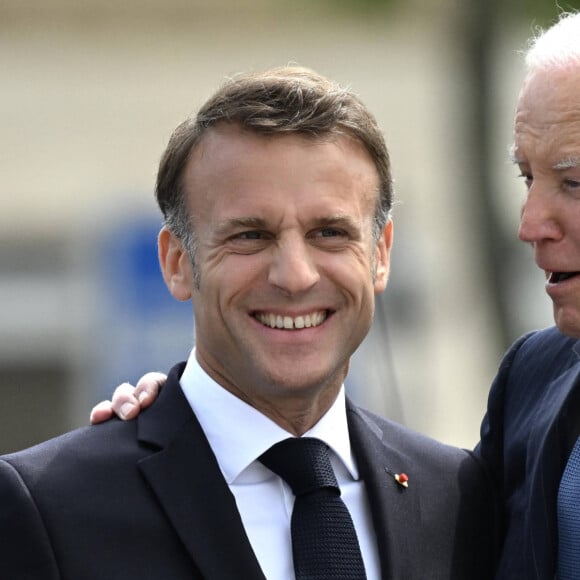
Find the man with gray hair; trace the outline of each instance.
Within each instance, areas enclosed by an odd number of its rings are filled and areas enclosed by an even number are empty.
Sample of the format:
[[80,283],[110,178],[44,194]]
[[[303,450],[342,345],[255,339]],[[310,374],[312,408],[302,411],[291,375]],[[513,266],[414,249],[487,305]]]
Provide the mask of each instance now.
[[545,272],[546,290],[552,301],[556,327],[528,334],[516,342],[504,358],[490,394],[488,411],[482,425],[480,451],[496,480],[504,504],[505,540],[497,579],[548,580],[557,576],[559,580],[580,579],[580,355],[580,173],[580,14],[567,14],[532,42],[526,56],[527,74],[519,96],[515,118],[513,156],[527,188],[518,236],[533,247],[536,264]]
[[494,563],[494,507],[486,474],[479,459],[469,452],[446,446],[363,410],[346,399],[343,385],[351,356],[370,329],[376,297],[387,285],[393,227],[390,212],[393,196],[388,152],[375,119],[355,95],[308,69],[288,67],[232,78],[192,117],[176,128],[160,163],[156,196],[166,222],[159,235],[159,258],[165,283],[175,299],[192,301],[195,318],[195,347],[187,361],[172,368],[158,401],[132,422],[114,421],[80,430],[0,460],[0,559],[3,577],[13,580],[113,580],[118,579],[295,580],[473,580],[490,578]]

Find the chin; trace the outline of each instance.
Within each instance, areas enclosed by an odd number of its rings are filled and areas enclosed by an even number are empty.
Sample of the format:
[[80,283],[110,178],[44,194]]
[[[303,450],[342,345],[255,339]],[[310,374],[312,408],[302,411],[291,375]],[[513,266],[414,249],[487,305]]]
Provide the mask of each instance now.
[[[288,370],[288,372],[283,374],[270,375],[270,385],[274,386],[279,391],[283,391],[288,394],[295,393],[295,394],[319,391],[326,388],[330,384],[341,383],[342,381],[337,380],[337,373],[330,373],[326,368],[324,371],[311,369],[304,369],[301,373],[295,363],[293,368]],[[328,378],[333,376],[334,380]]]
[[561,333],[572,338],[580,338],[580,312],[575,312],[572,314],[559,311],[561,312],[555,312],[555,323]]

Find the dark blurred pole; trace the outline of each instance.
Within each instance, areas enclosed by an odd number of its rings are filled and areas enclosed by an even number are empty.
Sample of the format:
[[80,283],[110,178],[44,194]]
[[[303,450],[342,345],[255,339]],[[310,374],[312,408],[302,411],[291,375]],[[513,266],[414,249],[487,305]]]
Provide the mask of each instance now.
[[479,270],[483,273],[484,287],[481,292],[482,300],[487,300],[497,331],[498,350],[503,351],[514,338],[509,306],[509,267],[515,232],[511,236],[503,230],[494,201],[494,175],[497,169],[494,165],[492,148],[497,146],[492,129],[496,121],[496,95],[499,91],[494,70],[493,54],[504,0],[462,0],[462,15],[458,20],[458,38],[464,46],[465,66],[464,76],[470,88],[466,93],[466,121],[463,129],[466,148],[470,157],[470,196],[466,208],[473,238],[476,242],[480,261]]

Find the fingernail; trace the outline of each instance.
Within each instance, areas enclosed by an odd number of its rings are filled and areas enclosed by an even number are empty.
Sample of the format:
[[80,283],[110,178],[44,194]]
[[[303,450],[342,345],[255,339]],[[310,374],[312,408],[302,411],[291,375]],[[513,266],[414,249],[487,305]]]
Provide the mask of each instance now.
[[127,402],[122,405],[120,409],[120,413],[122,418],[126,418],[129,413],[130,413],[134,406],[132,403]]
[[138,395],[138,400],[141,404],[148,396],[148,393],[145,391],[141,391]]

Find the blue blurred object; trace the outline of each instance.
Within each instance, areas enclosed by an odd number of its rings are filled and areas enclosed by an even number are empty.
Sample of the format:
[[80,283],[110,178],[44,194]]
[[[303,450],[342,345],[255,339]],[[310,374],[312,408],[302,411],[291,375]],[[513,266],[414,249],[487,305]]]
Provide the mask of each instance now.
[[131,216],[131,220],[114,224],[97,243],[97,288],[95,310],[91,317],[96,339],[94,344],[93,371],[95,400],[110,397],[113,388],[121,382],[128,381],[134,383],[145,371],[156,370],[166,372],[174,363],[187,357],[193,343],[193,314],[191,304],[178,302],[169,293],[162,278],[157,256],[157,235],[160,228],[160,220],[151,216]]

